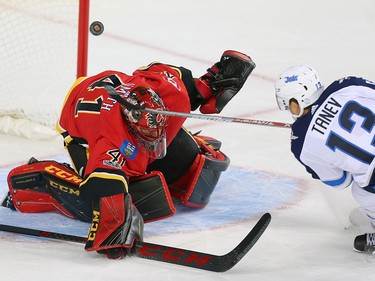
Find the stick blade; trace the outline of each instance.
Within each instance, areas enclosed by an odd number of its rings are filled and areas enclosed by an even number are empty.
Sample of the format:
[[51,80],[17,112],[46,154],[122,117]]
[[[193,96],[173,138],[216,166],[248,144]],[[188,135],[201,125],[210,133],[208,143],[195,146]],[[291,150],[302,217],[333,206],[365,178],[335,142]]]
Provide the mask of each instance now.
[[221,266],[217,268],[220,269],[218,272],[223,272],[227,271],[237,264],[250,250],[256,243],[262,235],[268,226],[271,220],[271,216],[269,213],[265,213],[259,220],[256,224],[243,240],[230,252],[221,258]]
[[136,242],[134,250],[134,255],[141,258],[170,263],[215,272],[224,272],[229,270],[241,260],[245,256],[258,240],[268,226],[271,220],[271,215],[267,213],[261,217],[257,223],[242,241],[231,251],[225,255],[219,256],[201,252],[161,245],[144,242]]

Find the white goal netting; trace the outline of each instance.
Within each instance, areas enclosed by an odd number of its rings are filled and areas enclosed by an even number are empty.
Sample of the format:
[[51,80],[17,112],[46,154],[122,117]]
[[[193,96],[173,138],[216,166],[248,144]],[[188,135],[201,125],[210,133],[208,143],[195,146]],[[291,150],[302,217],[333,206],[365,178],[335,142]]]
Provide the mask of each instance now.
[[14,134],[37,139],[49,138],[58,135],[54,128],[66,94],[76,78],[77,66],[77,49],[79,0],[14,0],[10,1],[0,0],[0,80],[0,133]]

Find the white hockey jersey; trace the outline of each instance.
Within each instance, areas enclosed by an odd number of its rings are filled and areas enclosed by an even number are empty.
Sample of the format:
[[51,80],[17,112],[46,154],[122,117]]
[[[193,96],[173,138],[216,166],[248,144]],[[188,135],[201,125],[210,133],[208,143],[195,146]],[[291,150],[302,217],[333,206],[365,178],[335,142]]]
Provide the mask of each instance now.
[[375,83],[358,77],[347,77],[336,81],[326,88],[318,100],[312,107],[309,114],[297,120],[292,126],[291,149],[297,159],[305,166],[307,171],[314,177],[335,188],[346,188],[353,180],[363,189],[369,188],[374,190],[369,191],[375,193],[375,177],[374,173],[375,161]]

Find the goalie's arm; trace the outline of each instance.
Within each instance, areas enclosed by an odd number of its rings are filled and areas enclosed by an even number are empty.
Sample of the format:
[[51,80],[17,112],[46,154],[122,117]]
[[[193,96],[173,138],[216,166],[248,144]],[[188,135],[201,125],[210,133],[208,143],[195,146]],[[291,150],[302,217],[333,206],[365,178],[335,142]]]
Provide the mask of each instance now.
[[199,78],[194,78],[192,72],[188,69],[181,66],[179,67],[167,64],[157,63],[152,63],[141,70],[146,71],[155,71],[166,70],[165,66],[174,70],[173,75],[178,75],[186,88],[190,100],[191,110],[193,111],[199,108],[201,112],[205,114],[220,113],[227,104],[240,90],[255,67],[256,66],[250,57],[245,54],[231,50],[227,50],[222,55],[220,61],[211,66],[204,75]]
[[86,140],[79,138],[75,138],[71,137],[67,131],[63,132],[61,132],[62,137],[63,135],[64,141],[64,145],[68,152],[75,170],[82,178],[87,164],[88,158],[88,146]]
[[222,55],[220,61],[214,64],[211,68],[207,69],[207,73],[202,76],[198,79],[195,79],[195,85],[201,96],[203,101],[200,107],[200,111],[205,114],[220,113],[227,104],[240,90],[255,67],[255,64],[250,57],[245,54],[231,50],[227,50]]
[[83,146],[75,142],[70,142],[66,147],[70,156],[73,165],[77,173],[82,177],[83,177],[86,165],[88,160],[86,147]]
[[181,78],[188,92],[190,100],[191,108],[193,111],[200,107],[200,111],[205,114],[220,113],[227,104],[240,90],[255,67],[256,66],[250,57],[245,54],[231,50],[227,50],[223,54],[219,62],[215,63],[212,67],[207,69],[207,73],[199,78],[193,78],[191,71],[183,67],[173,67],[181,73]]

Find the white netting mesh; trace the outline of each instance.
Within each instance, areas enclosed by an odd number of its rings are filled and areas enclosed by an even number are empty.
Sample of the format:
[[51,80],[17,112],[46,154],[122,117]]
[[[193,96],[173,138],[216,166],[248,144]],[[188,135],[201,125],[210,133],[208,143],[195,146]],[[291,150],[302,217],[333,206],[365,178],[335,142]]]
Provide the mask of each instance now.
[[[79,4],[77,0],[14,0],[10,1],[0,0],[0,75],[1,79],[0,84],[0,130],[4,133],[15,133],[34,138],[44,138],[41,126],[45,126],[47,136],[54,132],[55,124],[61,109],[62,104],[67,93],[76,76],[77,64],[78,8]],[[30,129],[30,133],[12,132],[12,121],[25,118],[26,122],[22,121],[24,130]],[[36,124],[36,129],[31,128],[32,124]]]

